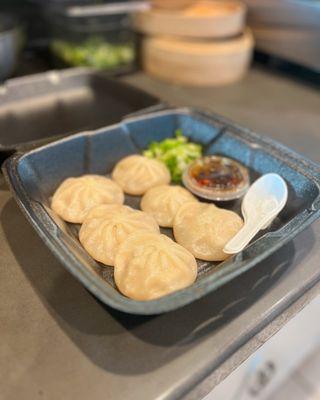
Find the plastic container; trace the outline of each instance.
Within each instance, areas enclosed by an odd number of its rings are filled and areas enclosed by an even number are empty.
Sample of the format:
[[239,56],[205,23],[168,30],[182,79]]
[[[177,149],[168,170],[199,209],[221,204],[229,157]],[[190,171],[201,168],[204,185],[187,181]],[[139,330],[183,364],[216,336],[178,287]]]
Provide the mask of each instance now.
[[96,129],[102,126],[118,122],[124,115],[140,112],[160,106],[160,99],[118,80],[110,79],[105,72],[97,71],[87,68],[70,68],[65,70],[47,72],[9,80],[4,85],[0,86],[0,162],[15,151],[23,151],[53,140],[58,137],[69,135],[80,131]]
[[93,67],[104,70],[110,70],[116,72],[124,72],[131,71],[136,66],[137,42],[137,36],[131,28],[130,13],[143,8],[147,6],[140,2],[122,2],[120,3],[115,3],[95,5],[69,5],[57,3],[51,4],[46,13],[51,31],[51,36],[50,49],[58,66],[87,67]]
[[[4,174],[18,204],[40,236],[63,265],[90,291],[105,304],[128,313],[150,315],[174,310],[196,300],[217,289],[251,268],[259,267],[259,263],[290,240],[320,216],[320,166],[267,137],[262,136],[213,114],[182,108],[170,109],[127,117],[122,122],[90,132],[83,132],[22,154],[17,153],[5,161],[3,168]],[[182,129],[193,141],[206,146],[207,154],[220,154],[238,161],[246,167],[254,179],[268,172],[280,173],[290,187],[287,205],[269,227],[240,253],[221,263],[198,260],[198,276],[196,282],[189,287],[155,300],[145,301],[138,301],[127,298],[117,291],[114,280],[113,268],[103,266],[92,259],[85,251],[78,241],[78,226],[64,223],[58,216],[54,215],[50,208],[50,199],[59,184],[67,177],[82,175],[86,173],[101,174],[110,173],[117,162],[128,154],[141,153],[151,142],[174,136],[176,129]],[[126,196],[126,204],[138,209],[140,200],[139,196]],[[233,202],[229,208],[239,213],[240,203]],[[161,232],[172,238],[172,229],[162,227]]]
[[238,162],[232,159],[215,155],[211,155],[197,159],[188,166],[183,175],[183,183],[189,190],[198,196],[209,200],[218,201],[228,201],[237,199],[243,196],[249,187],[250,181],[248,169]]

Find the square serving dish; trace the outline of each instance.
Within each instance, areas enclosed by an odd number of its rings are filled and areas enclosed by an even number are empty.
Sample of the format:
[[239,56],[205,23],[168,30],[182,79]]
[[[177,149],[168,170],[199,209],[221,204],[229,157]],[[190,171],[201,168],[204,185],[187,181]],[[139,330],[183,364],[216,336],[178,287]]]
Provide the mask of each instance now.
[[[320,213],[320,167],[275,141],[252,132],[216,115],[184,108],[175,108],[124,118],[120,123],[94,131],[80,133],[60,140],[23,154],[15,154],[4,163],[3,170],[16,200],[38,233],[47,245],[68,270],[75,276],[98,298],[105,304],[128,313],[141,314],[156,314],[176,309],[193,301],[216,289],[245,271],[255,266],[262,260],[278,249],[316,219]],[[220,154],[238,160],[249,168],[252,180],[263,174],[271,172],[279,173],[287,182],[289,189],[289,196],[287,205],[271,226],[258,237],[242,252],[221,263],[198,261],[199,272],[197,280],[192,286],[159,299],[145,302],[132,300],[120,294],[115,287],[112,268],[103,266],[92,259],[81,246],[77,237],[78,229],[76,225],[66,224],[50,210],[50,198],[61,181],[70,176],[79,176],[86,173],[109,174],[118,160],[129,154],[141,152],[152,141],[172,137],[178,127],[192,140],[203,145],[207,154]],[[139,197],[126,196],[126,203],[134,207],[139,205]],[[239,212],[241,200],[221,205]],[[162,232],[171,235],[171,230],[167,229]]]

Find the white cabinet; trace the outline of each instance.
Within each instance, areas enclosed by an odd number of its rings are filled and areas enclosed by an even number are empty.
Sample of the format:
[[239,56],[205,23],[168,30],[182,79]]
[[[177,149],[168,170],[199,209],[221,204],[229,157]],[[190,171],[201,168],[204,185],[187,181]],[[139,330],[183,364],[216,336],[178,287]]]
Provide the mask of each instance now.
[[280,387],[281,383],[290,375],[309,354],[317,349],[320,345],[320,325],[319,321],[320,311],[320,298],[317,298],[308,305],[255,353],[222,382],[209,394],[203,400],[265,400]]

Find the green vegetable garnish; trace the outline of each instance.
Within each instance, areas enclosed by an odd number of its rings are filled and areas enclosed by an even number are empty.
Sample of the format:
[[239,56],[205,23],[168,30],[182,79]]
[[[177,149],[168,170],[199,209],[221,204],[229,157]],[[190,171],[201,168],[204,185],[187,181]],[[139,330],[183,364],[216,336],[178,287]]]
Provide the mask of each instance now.
[[56,40],[52,42],[51,47],[53,52],[68,65],[75,66],[85,66],[94,67],[100,69],[110,69],[118,67],[118,66],[131,63],[134,59],[134,47],[132,43],[122,44],[112,44],[99,37],[92,37],[81,43],[74,43],[62,40]]
[[167,138],[160,142],[153,142],[149,145],[148,149],[143,152],[144,156],[157,159],[165,163],[170,171],[172,180],[173,182],[177,183],[181,182],[183,172],[188,165],[194,160],[202,156],[202,149],[201,145],[195,143],[189,142],[187,137],[183,135],[182,131],[180,129],[175,131],[175,138]]

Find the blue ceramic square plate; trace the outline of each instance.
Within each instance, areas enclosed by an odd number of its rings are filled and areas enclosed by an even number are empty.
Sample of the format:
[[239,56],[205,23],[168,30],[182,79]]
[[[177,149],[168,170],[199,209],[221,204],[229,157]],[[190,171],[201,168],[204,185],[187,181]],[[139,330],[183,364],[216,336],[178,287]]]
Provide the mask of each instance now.
[[[164,110],[147,114],[132,116],[117,124],[94,131],[80,133],[60,140],[23,154],[15,154],[5,162],[3,170],[16,200],[42,239],[69,271],[75,276],[99,299],[105,304],[128,313],[141,314],[156,314],[173,310],[189,303],[211,292],[250,268],[255,267],[262,260],[278,249],[316,219],[320,213],[320,167],[275,141],[252,132],[216,115],[184,108]],[[125,297],[115,287],[112,268],[104,266],[94,261],[84,250],[78,240],[78,226],[65,223],[50,211],[50,198],[61,181],[70,176],[78,176],[88,173],[106,174],[110,172],[117,161],[129,154],[141,152],[150,142],[172,136],[178,127],[193,141],[201,143],[204,147],[207,154],[219,154],[238,160],[249,168],[252,180],[268,172],[277,172],[288,182],[289,196],[287,205],[271,226],[258,237],[242,252],[221,263],[198,261],[199,272],[197,280],[192,286],[159,299],[145,302],[135,301]],[[241,200],[224,204],[229,208],[239,212]],[[134,207],[139,205],[139,198],[127,196],[126,203]],[[171,230],[167,228],[164,233],[172,235]]]

